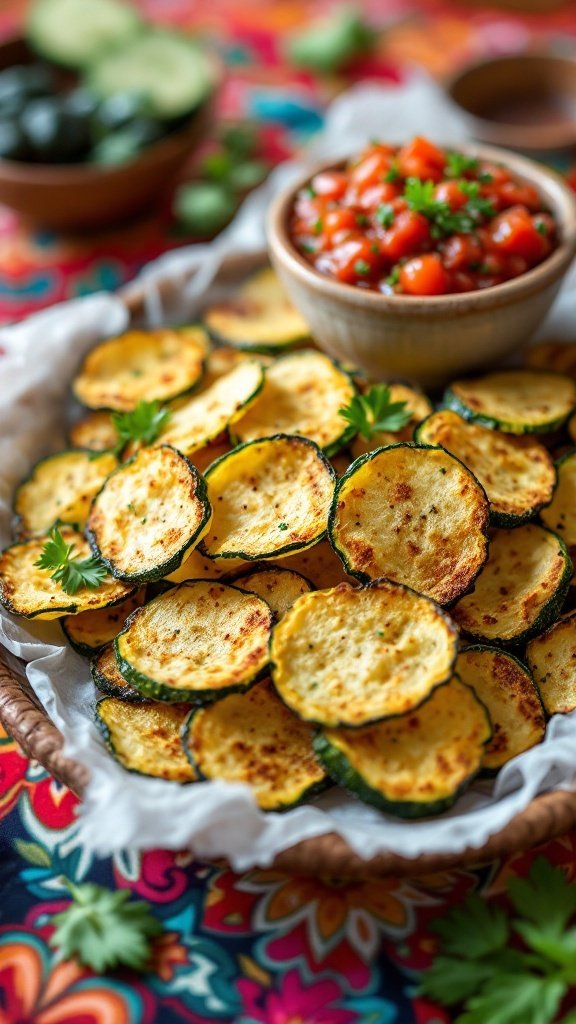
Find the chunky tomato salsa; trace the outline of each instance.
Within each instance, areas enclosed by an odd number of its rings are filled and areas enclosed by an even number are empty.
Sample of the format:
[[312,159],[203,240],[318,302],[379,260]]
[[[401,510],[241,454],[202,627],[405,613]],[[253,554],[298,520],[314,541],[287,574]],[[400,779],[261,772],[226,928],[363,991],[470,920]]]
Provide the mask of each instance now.
[[516,277],[543,261],[555,247],[556,224],[535,187],[515,177],[504,165],[487,162],[462,153],[441,149],[421,136],[398,149],[375,141],[342,170],[319,172],[297,195],[290,224],[292,238],[298,250],[320,273],[345,283],[390,294],[434,295],[483,289]]

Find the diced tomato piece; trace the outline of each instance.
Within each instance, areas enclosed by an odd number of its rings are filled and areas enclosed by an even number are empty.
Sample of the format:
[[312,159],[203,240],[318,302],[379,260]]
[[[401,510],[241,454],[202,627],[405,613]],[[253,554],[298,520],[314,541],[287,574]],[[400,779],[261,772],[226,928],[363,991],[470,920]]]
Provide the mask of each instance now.
[[390,169],[391,163],[391,159],[390,155],[377,150],[372,150],[350,171],[350,180],[353,186],[360,190],[367,187],[383,182],[386,175]]
[[448,290],[458,292],[466,292],[474,290],[476,289],[475,279],[472,275],[461,271],[457,271],[451,275],[451,279],[452,287]]
[[353,210],[345,208],[340,208],[327,211],[322,222],[322,229],[324,234],[331,239],[336,235],[344,231],[355,231],[358,226],[356,215]]
[[404,177],[414,177],[436,181],[440,181],[446,162],[446,157],[440,149],[423,137],[418,136],[399,150],[397,161],[398,168]]
[[524,273],[530,268],[528,262],[524,257],[517,255],[510,255],[505,258],[503,270],[506,277],[510,279],[519,276]]
[[434,191],[434,197],[437,201],[445,203],[449,206],[451,210],[457,210],[462,208],[468,201],[468,197],[459,187],[455,181],[444,181],[437,185]]
[[313,197],[299,196],[295,202],[295,214],[297,219],[307,224],[315,223],[325,215],[327,208],[327,203],[325,199],[317,197]]
[[488,162],[482,162],[479,167],[478,172],[478,177],[481,182],[489,176],[491,180],[490,184],[495,187],[499,186],[511,180],[509,171],[503,166],[499,164]]
[[336,279],[346,283],[356,283],[373,279],[374,274],[378,273],[382,265],[381,255],[376,246],[365,237],[360,236],[349,239],[321,257],[316,264],[318,270],[331,273]]
[[430,228],[427,218],[421,214],[408,210],[404,210],[398,214],[393,225],[384,233],[382,245],[383,252],[391,263],[395,263],[403,257],[409,256],[421,250],[430,240]]
[[471,234],[459,234],[448,237],[442,246],[442,257],[445,267],[453,272],[473,268],[483,260],[483,249],[478,236]]
[[538,191],[535,187],[527,183],[513,181],[509,181],[502,184],[498,190],[502,199],[504,208],[516,205],[522,205],[534,212],[538,211],[542,204]]
[[362,191],[358,196],[357,203],[360,208],[364,210],[371,210],[376,209],[381,204],[390,202],[399,196],[400,192],[397,186],[391,183],[384,182],[384,183],[372,186]]
[[440,256],[435,252],[414,257],[406,262],[400,270],[400,285],[405,293],[413,295],[437,295],[444,294],[449,291],[450,283],[450,277],[442,263]]
[[484,275],[503,276],[507,263],[507,258],[504,254],[495,252],[485,252],[480,265],[479,272]]
[[545,240],[535,227],[529,211],[523,206],[515,206],[500,214],[493,221],[491,227],[492,240],[497,249],[508,254],[523,256],[531,265],[542,259],[546,252]]
[[348,186],[348,177],[344,172],[332,171],[325,171],[317,173],[313,178],[311,184],[316,195],[328,199],[339,199],[346,193]]

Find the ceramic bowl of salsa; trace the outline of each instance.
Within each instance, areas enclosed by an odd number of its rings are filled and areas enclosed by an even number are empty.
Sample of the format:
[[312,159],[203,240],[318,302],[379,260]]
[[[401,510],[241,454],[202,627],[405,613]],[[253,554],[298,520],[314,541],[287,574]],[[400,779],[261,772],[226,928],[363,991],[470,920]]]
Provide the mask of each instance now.
[[427,386],[439,384],[452,375],[495,364],[526,342],[546,317],[576,251],[576,202],[572,192],[555,172],[508,151],[485,145],[466,146],[454,152],[419,137],[399,147],[375,142],[350,160],[315,168],[277,197],[268,214],[268,238],[271,259],[291,298],[307,321],[319,345],[337,358],[361,366],[369,375],[412,378]]

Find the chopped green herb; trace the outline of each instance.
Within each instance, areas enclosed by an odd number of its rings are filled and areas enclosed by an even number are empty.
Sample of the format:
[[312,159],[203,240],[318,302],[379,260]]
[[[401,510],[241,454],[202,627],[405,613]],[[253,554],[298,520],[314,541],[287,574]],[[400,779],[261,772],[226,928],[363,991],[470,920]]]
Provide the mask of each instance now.
[[380,255],[380,248],[378,244],[376,243],[372,243],[370,247],[371,252],[376,255]]
[[481,172],[478,176],[478,181],[483,184],[487,184],[493,182],[494,176],[488,172]]
[[135,515],[136,514],[136,510],[135,507],[132,502],[129,502],[127,506],[128,510],[134,514]]
[[58,527],[53,527],[45,544],[39,558],[34,564],[38,567],[45,570],[54,569],[49,577],[61,583],[62,588],[67,595],[75,595],[80,588],[97,589],[106,577],[107,569],[101,560],[95,556],[84,559],[73,558],[74,544],[66,544]]
[[141,519],[141,524],[143,525],[147,523],[147,517],[145,517]]
[[548,232],[547,225],[543,221],[539,221],[536,225],[536,229],[542,236],[547,236]]
[[433,181],[409,178],[406,183],[404,198],[411,209],[422,214],[431,221],[431,237],[438,238],[455,233],[470,233],[475,230],[481,217],[492,217],[495,211],[490,201],[478,195],[479,185],[474,182],[459,182],[459,186],[468,196],[468,202],[459,210],[453,212],[448,204],[435,198],[435,186]]
[[375,213],[376,220],[384,227],[390,227],[394,220],[394,210],[391,204],[387,203],[384,203],[379,205]]
[[321,219],[319,219],[314,223],[313,228],[313,230],[314,234],[319,235],[322,231],[323,227],[323,223]]
[[384,182],[389,183],[395,183],[400,177],[400,173],[398,169],[395,165],[392,165],[389,170],[385,173],[384,178]]
[[301,249],[305,252],[312,254],[316,252],[316,247],[312,243],[304,241],[305,242],[301,242]]
[[345,436],[347,441],[359,433],[368,441],[379,431],[387,431],[396,432],[403,428],[411,419],[411,413],[407,409],[405,401],[395,402],[390,401],[391,394],[388,386],[380,384],[375,384],[363,395],[355,395],[346,407],[339,409],[339,415],[349,423],[350,427]]
[[370,273],[370,268],[369,264],[365,261],[360,259],[355,262],[354,266],[354,270],[356,274],[365,276]]
[[356,214],[356,221],[357,225],[361,227],[365,226],[369,223],[369,219],[367,215],[363,214]]
[[384,633],[382,630],[378,629],[377,631],[376,629],[376,634],[379,638],[383,638],[385,634]]
[[280,524],[279,522],[278,528],[279,530],[284,531],[288,530],[288,526],[285,522],[281,522]]
[[479,162],[478,159],[459,152],[448,152],[445,170],[446,176],[452,178],[459,178],[467,172],[477,170]]
[[399,283],[400,277],[400,267],[393,267],[391,272],[385,280],[385,284],[389,285],[390,287],[394,287]]
[[302,189],[301,193],[304,198],[316,198],[316,192],[310,183]]
[[112,413],[112,420],[118,439],[114,450],[117,455],[122,451],[128,442],[135,441],[147,445],[153,443],[167,423],[171,414],[169,409],[161,407],[158,401],[149,402],[141,400],[132,411],[124,413]]

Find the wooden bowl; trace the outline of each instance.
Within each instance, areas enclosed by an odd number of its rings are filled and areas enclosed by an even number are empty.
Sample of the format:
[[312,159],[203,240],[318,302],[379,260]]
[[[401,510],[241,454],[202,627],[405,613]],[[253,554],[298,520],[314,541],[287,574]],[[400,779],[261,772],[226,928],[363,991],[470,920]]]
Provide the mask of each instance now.
[[458,71],[446,84],[448,96],[465,116],[470,133],[479,140],[519,150],[533,156],[545,157],[574,149],[576,145],[576,60],[539,53],[527,52],[520,54],[487,59]]
[[289,233],[289,220],[296,194],[319,170],[341,169],[342,163],[318,166],[281,193],[272,204],[268,219],[268,240],[271,259],[292,300],[310,326],[317,343],[335,358],[361,367],[370,377],[412,379],[426,386],[438,386],[451,377],[492,365],[518,349],[541,324],[552,304],[576,252],[576,197],[557,173],[509,151],[483,145],[463,146],[464,151],[487,161],[505,163],[518,178],[536,186],[559,225],[559,243],[550,256],[539,265],[516,278],[483,290],[436,296],[389,295],[339,282],[316,271],[294,246]]
[[[59,230],[99,229],[129,219],[149,206],[179,175],[191,154],[208,133],[212,122],[215,92],[195,111],[184,125],[150,146],[134,159],[120,165],[104,166],[85,164],[38,164],[0,159],[0,203],[10,207],[32,222]],[[23,39],[14,39],[0,44],[0,70],[19,64],[30,63],[34,58]],[[215,82],[219,75],[219,67],[214,63]],[[63,80],[70,76],[63,72]]]

